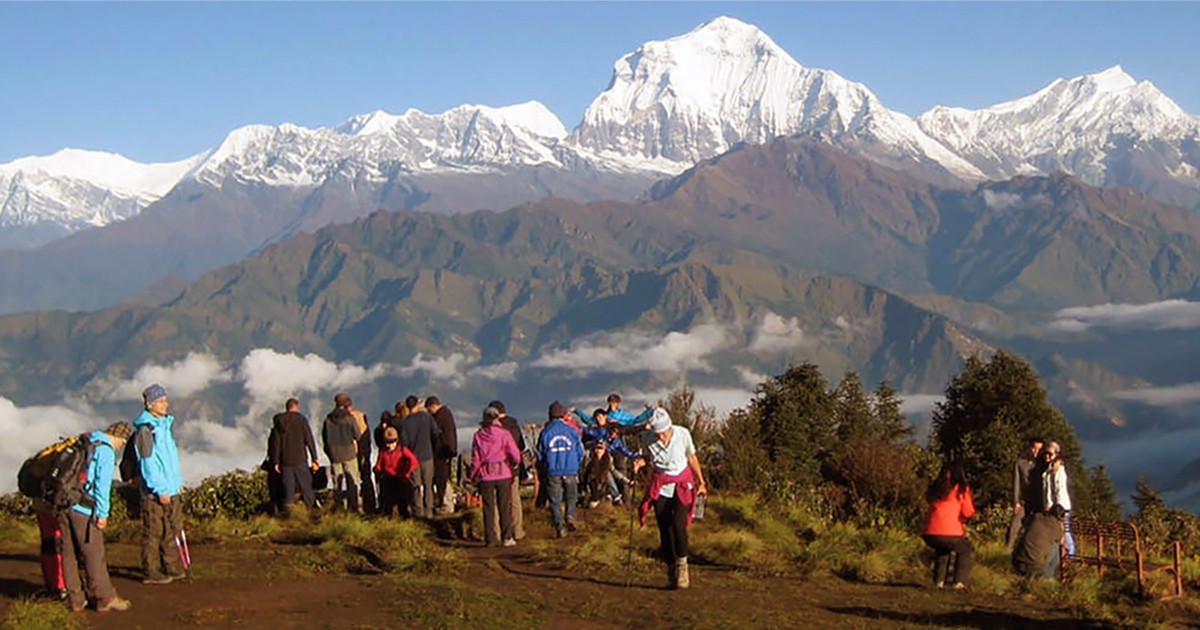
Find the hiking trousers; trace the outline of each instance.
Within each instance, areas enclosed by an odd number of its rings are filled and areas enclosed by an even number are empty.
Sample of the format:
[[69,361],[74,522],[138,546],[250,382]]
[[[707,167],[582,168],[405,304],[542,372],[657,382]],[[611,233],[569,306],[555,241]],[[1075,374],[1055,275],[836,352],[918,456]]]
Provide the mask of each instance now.
[[446,501],[451,474],[452,463],[454,456],[439,456],[435,455],[434,459],[433,480],[433,491],[434,495],[433,506],[436,509],[443,509],[448,508],[453,509],[453,505],[447,505]]
[[399,516],[403,518],[410,518],[413,495],[413,485],[408,478],[382,475],[379,478],[379,484],[381,507],[381,514],[385,517],[391,517],[393,510],[397,511]]
[[[578,501],[578,476],[548,476],[548,494],[553,522],[556,529],[561,531],[566,525],[566,521],[573,521]],[[564,498],[565,502],[565,517],[564,514]]]
[[973,565],[973,544],[964,536],[945,536],[923,535],[926,544],[935,551],[934,572],[934,582],[940,584],[946,581],[951,553],[956,554],[954,578],[955,583],[969,584],[970,575]]
[[660,497],[654,503],[655,516],[660,534],[660,551],[663,559],[669,566],[674,566],[680,558],[687,558],[689,554],[688,541],[688,514],[690,508],[682,503],[675,497]]
[[433,484],[434,460],[432,459],[420,461],[418,466],[411,475],[414,487],[414,514],[421,518],[430,518],[433,512],[434,488]]
[[[523,540],[526,536],[523,523],[523,508],[520,495],[520,483],[518,478],[514,477],[512,481],[510,492],[511,496],[509,505],[512,522],[512,531],[514,540]],[[499,519],[499,514],[492,516],[487,516],[488,520],[485,529],[489,526],[499,531],[501,527]]]
[[62,591],[65,587],[62,569],[61,542],[62,531],[57,514],[40,511],[35,511],[36,517],[41,539],[40,550],[40,560],[45,589],[55,591]]
[[[111,598],[117,595],[109,574],[106,562],[103,532],[97,528],[90,516],[78,512],[73,509],[66,509],[59,513],[57,519],[62,534],[59,540],[61,550],[63,577],[70,605],[74,607],[81,607],[87,604],[87,596],[100,600]],[[82,583],[79,568],[82,562],[87,577],[86,592]]]
[[[485,538],[487,546],[496,546],[505,540],[515,539],[513,532],[511,508],[511,480],[504,479],[500,480],[479,482],[479,487],[483,505],[485,529]],[[499,531],[494,527],[498,521]]]
[[181,559],[176,537],[182,529],[182,507],[178,495],[172,496],[169,505],[162,505],[155,495],[143,495],[141,502],[142,522],[142,563],[145,577],[154,579],[169,576],[178,576],[183,574]]
[[335,503],[339,508],[344,506],[351,511],[357,512],[360,508],[359,497],[359,489],[361,482],[358,460],[354,459],[340,462],[330,462],[330,472],[332,479]]
[[311,509],[315,509],[316,501],[312,483],[313,477],[311,468],[305,464],[280,466],[280,473],[282,477],[283,497],[282,505],[285,512],[291,504],[295,503],[295,495],[298,489],[303,501]]

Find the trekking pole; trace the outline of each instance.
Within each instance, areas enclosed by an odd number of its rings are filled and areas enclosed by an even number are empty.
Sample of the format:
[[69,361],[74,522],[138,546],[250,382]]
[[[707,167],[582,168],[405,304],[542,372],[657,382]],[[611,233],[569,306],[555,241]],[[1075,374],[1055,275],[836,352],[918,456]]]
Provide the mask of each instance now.
[[181,561],[184,567],[185,573],[189,582],[193,581],[193,575],[191,565],[190,552],[188,545],[185,531],[181,528],[176,535],[177,548],[179,552]]
[[634,540],[634,515],[637,508],[635,505],[633,489],[635,481],[631,479],[627,485],[627,491],[630,496],[627,502],[629,509],[629,535],[627,547],[626,574],[625,588],[630,588],[632,579],[632,560]]

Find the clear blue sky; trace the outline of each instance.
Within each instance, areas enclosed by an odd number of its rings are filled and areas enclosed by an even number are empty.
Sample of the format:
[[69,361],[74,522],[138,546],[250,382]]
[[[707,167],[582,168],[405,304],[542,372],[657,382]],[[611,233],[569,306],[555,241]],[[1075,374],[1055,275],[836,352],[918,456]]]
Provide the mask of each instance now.
[[829,69],[868,85],[888,107],[915,115],[936,104],[978,107],[1022,96],[1055,79],[1098,71],[1118,63],[1139,80],[1151,80],[1192,114],[1200,114],[1200,47],[1196,43],[1200,3],[1035,3],[540,3],[303,4],[159,3],[0,3],[0,162],[69,146],[114,151],[145,162],[179,159],[219,143],[226,133],[242,124],[291,122],[311,127],[333,125],[352,115],[378,109],[400,113],[411,106],[434,113],[462,103],[504,105],[533,99],[542,101],[572,128],[588,104],[608,83],[613,61],[645,41],[678,35],[717,15],[731,15],[761,27],[803,65]]

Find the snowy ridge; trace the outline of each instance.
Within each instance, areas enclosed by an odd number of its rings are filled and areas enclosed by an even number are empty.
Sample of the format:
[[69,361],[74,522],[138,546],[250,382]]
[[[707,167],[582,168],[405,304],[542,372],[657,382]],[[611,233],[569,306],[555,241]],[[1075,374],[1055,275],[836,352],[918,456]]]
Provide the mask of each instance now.
[[720,17],[684,35],[662,41],[648,42],[616,62],[610,86],[591,104],[570,139],[579,146],[602,155],[673,162],[679,170],[726,151],[739,142],[762,143],[776,137],[816,131],[836,141],[852,137],[881,143],[887,151],[938,164],[957,176],[977,180],[983,174],[923,132],[912,118],[887,109],[864,85],[847,80],[832,71],[804,68],[760,30],[734,18]]
[[22,158],[0,166],[0,227],[49,223],[60,225],[69,230],[106,225],[133,215],[168,192],[184,174],[197,164],[200,156],[170,163],[142,164],[116,154],[75,149],[63,149],[51,155]]
[[[975,165],[991,178],[1005,178],[1020,174],[1039,174],[1061,169],[1095,184],[1106,184],[1106,162],[1117,139],[1174,143],[1200,135],[1200,120],[1190,115],[1148,81],[1138,82],[1118,65],[1100,72],[1071,79],[1057,79],[1041,90],[1019,99],[978,110],[938,106],[919,117],[921,128]],[[1180,165],[1182,175],[1189,170]]]

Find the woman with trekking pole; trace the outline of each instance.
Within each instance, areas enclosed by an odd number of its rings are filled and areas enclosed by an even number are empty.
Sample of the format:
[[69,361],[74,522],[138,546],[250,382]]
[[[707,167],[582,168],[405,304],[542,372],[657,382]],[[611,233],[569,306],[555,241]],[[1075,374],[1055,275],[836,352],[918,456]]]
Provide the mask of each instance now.
[[690,431],[685,427],[673,425],[668,412],[660,407],[653,411],[648,431],[643,437],[643,458],[634,461],[635,474],[648,462],[652,467],[652,473],[639,512],[640,523],[644,525],[649,510],[653,507],[660,534],[662,556],[667,565],[669,589],[687,589],[690,585],[688,566],[688,527],[692,520],[697,497],[707,495],[707,488]]

